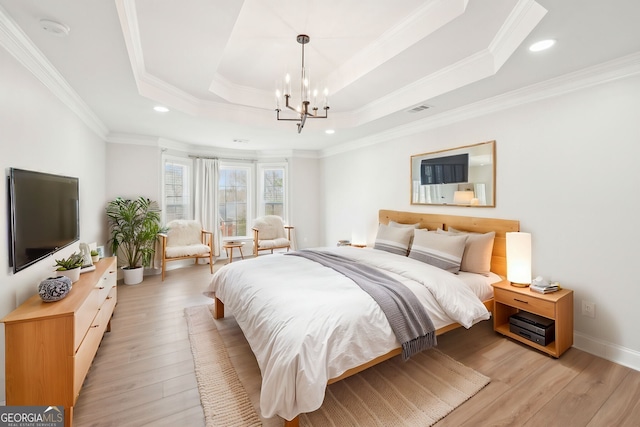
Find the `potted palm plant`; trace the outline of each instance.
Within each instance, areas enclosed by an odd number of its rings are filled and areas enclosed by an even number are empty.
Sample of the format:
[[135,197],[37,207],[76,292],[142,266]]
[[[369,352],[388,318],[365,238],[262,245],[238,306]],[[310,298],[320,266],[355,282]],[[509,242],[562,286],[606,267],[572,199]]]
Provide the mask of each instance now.
[[141,282],[143,278],[144,267],[148,267],[153,259],[157,234],[164,231],[160,224],[160,208],[156,202],[144,197],[140,197],[136,199],[129,199],[117,198],[109,203],[106,209],[109,225],[110,236],[109,243],[114,254],[121,255],[124,259],[123,271],[125,284],[136,284]]
[[83,264],[83,257],[81,253],[74,252],[73,254],[66,258],[58,259],[55,260],[56,264],[56,272],[60,274],[69,277],[73,283],[79,280],[81,268]]

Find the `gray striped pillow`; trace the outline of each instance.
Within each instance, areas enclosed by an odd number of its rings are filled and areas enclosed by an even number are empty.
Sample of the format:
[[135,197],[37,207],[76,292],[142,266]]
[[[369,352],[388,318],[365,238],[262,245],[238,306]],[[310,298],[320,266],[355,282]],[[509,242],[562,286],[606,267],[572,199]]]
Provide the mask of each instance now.
[[384,224],[380,224],[374,245],[374,249],[382,250],[404,256],[408,255],[410,241],[413,235],[414,229],[412,228],[398,227],[390,227]]
[[467,237],[466,235],[452,235],[420,230],[415,230],[414,238],[409,257],[457,274],[460,270],[460,267]]

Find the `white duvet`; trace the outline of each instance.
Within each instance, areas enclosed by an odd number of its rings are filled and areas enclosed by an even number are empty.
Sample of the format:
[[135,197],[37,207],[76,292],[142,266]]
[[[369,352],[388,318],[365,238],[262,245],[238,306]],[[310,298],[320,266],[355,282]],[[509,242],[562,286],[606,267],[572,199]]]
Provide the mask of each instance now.
[[[301,257],[273,254],[226,265],[215,273],[208,291],[214,293],[225,305],[226,311],[234,315],[255,355],[262,374],[261,405],[262,416],[269,418],[278,415],[289,420],[301,413],[314,411],[321,406],[328,380],[339,376],[347,370],[363,364],[400,346],[393,333],[382,311],[372,298],[351,280],[331,269]],[[322,248],[381,269],[408,286],[425,306],[437,329],[455,322],[468,328],[479,321],[490,318],[490,314],[480,300],[456,275],[418,261],[379,250],[348,247]]]

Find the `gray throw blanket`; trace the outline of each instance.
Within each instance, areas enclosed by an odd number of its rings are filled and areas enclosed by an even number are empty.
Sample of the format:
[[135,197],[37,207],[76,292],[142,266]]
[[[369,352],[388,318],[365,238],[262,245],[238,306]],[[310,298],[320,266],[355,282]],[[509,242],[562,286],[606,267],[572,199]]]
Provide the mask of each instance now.
[[435,328],[426,311],[413,292],[400,282],[382,273],[374,268],[345,257],[332,253],[314,250],[301,250],[287,253],[285,255],[299,256],[312,260],[337,271],[354,281],[378,303],[388,320],[397,338],[402,344],[402,357],[405,361],[413,355],[436,345]]

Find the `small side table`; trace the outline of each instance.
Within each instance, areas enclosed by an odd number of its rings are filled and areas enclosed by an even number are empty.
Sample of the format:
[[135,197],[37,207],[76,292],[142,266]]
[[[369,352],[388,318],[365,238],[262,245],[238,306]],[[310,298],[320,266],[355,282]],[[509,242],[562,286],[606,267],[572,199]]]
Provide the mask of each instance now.
[[229,259],[229,263],[232,263],[233,259],[233,250],[237,248],[239,251],[242,259],[244,259],[242,248],[244,244],[243,242],[229,242],[222,245],[225,250],[227,255]]
[[[522,288],[511,286],[509,281],[503,281],[494,284],[494,311],[493,315],[495,331],[546,353],[554,357],[558,358],[573,345],[573,290],[564,288],[554,293],[542,294],[531,291],[530,288]],[[555,321],[555,340],[547,345],[543,346],[520,336],[510,331],[509,322],[509,317],[521,310],[541,316]]]

